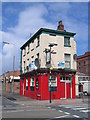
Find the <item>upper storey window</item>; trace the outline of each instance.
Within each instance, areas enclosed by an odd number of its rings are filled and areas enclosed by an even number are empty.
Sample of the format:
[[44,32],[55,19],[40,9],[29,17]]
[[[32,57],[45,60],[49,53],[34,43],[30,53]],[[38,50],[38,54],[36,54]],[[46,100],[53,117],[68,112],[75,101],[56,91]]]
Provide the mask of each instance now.
[[29,52],[30,48],[30,44],[28,44],[28,50],[27,55]]
[[70,37],[64,37],[64,46],[69,47],[70,47]]
[[69,68],[70,70],[71,66],[71,58],[70,54],[66,54],[64,55],[65,63],[65,68]]
[[27,55],[26,54],[26,48],[24,48],[23,52],[24,50],[23,56]]
[[37,39],[37,46],[36,47],[40,46],[40,36],[38,36]]

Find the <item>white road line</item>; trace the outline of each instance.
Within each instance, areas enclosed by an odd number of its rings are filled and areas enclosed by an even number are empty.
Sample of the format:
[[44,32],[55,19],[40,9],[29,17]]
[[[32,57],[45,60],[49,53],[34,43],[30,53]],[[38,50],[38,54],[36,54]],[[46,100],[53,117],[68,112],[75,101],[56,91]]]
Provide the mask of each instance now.
[[80,112],[86,112],[84,113],[89,112],[90,112],[90,110],[80,110]]
[[65,112],[64,113],[68,115],[71,113]]
[[88,108],[71,108],[74,110],[83,110]]
[[51,107],[48,107],[49,110]]
[[54,117],[57,118],[63,118],[68,116],[70,115],[63,115],[65,116]]
[[52,110],[57,110],[53,108]]
[[58,110],[60,112],[64,112],[62,110]]
[[25,110],[28,111],[32,111],[30,110]]
[[12,112],[21,112],[25,110],[15,110],[14,111],[3,111],[8,113],[9,112],[11,113]]
[[67,106],[67,107],[64,108],[71,108]]
[[73,115],[73,117],[80,118],[79,116],[75,115]]
[[25,104],[20,104],[23,105]]

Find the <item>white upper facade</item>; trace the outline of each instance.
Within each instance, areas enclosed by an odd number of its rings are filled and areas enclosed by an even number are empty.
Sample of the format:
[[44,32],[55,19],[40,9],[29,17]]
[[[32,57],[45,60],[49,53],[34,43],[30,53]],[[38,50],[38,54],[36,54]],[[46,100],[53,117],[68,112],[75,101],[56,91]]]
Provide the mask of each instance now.
[[[48,66],[50,55],[49,48],[50,50],[49,44],[55,43],[56,45],[57,43],[57,46],[53,46],[51,49],[51,65],[52,67],[57,69],[61,68],[62,69],[66,68],[69,69],[76,70],[76,61],[74,56],[76,55],[76,43],[74,39],[74,37],[75,33],[67,32],[64,30],[65,31],[59,30],[54,30],[42,28],[30,38],[31,39],[21,47],[21,53],[22,51],[21,58],[21,63],[22,71],[23,73],[29,71],[31,66],[32,61],[35,61],[36,57],[37,58],[39,59],[40,67],[41,68],[47,68]],[[48,52],[46,54],[45,50],[46,48]]]

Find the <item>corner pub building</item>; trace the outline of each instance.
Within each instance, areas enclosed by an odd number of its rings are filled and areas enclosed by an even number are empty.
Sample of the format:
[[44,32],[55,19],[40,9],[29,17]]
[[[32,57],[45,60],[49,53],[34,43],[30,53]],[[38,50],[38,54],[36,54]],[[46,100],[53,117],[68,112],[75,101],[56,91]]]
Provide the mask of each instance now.
[[[75,98],[75,84],[76,64],[76,42],[74,41],[74,37],[76,33],[68,32],[65,29],[64,31],[64,26],[62,23],[62,21],[60,21],[58,26],[57,29],[57,30],[42,28],[37,31],[21,48],[21,63],[20,86],[20,95],[23,95],[34,99],[43,100],[49,100],[50,80],[50,62],[53,69],[51,71],[51,99],[59,99],[64,98],[62,99],[72,98],[70,99]],[[52,45],[54,46],[51,49],[51,53],[50,50],[50,44],[57,44],[57,46]],[[51,54],[51,60],[50,57],[50,52]],[[36,60],[37,58],[37,62],[35,62]],[[38,63],[37,65],[35,64]],[[37,66],[38,64],[38,68]]]

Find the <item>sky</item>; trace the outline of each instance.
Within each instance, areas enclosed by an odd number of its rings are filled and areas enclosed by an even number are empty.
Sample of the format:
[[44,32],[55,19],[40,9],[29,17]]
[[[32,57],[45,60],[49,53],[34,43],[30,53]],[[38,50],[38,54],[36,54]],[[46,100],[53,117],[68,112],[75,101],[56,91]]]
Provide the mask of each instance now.
[[57,29],[58,23],[58,21],[62,20],[64,25],[65,30],[69,31],[70,32],[76,32],[75,39],[77,46],[77,55],[81,55],[88,51],[88,3],[86,2],[51,2],[53,3],[47,2],[6,2],[2,2],[2,29],[0,32],[1,35],[2,33],[2,40],[13,44],[6,45],[2,44],[2,53],[0,50],[0,56],[2,56],[2,72],[13,70],[13,56],[15,56],[15,70],[19,69],[20,67],[20,48],[30,37],[30,33],[33,35],[35,32],[41,28],[44,28]]

